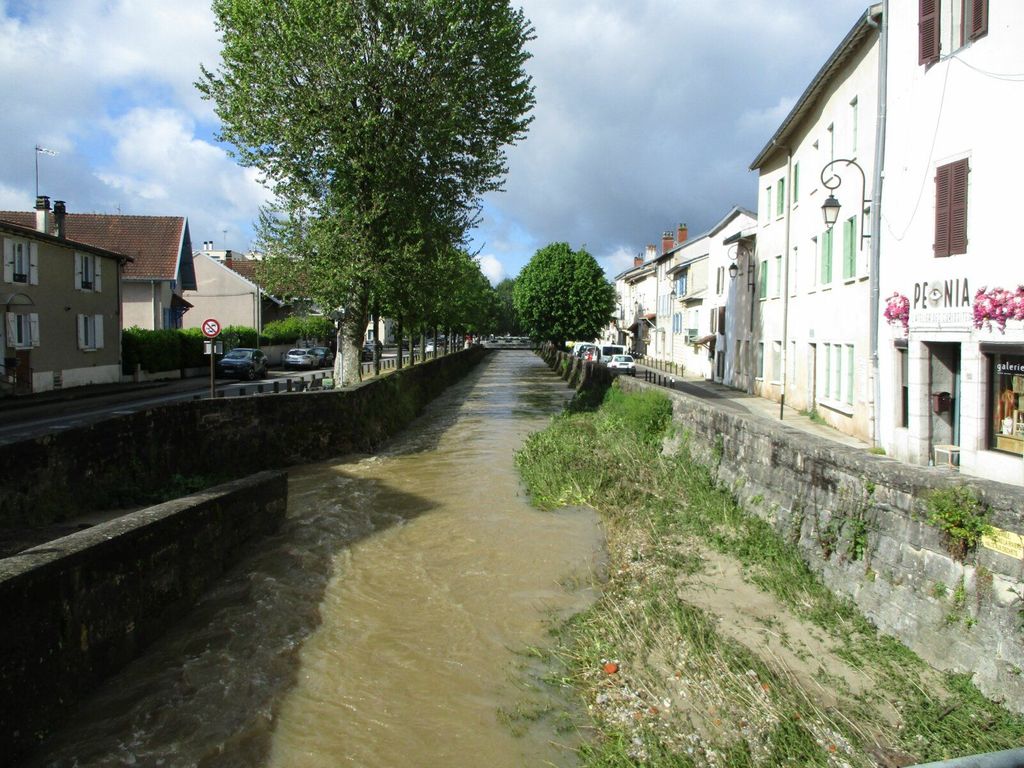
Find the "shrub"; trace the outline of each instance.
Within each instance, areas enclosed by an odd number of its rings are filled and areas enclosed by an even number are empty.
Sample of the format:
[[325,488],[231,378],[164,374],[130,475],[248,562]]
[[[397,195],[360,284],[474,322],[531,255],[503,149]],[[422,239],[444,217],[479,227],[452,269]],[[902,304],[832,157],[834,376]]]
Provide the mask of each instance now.
[[983,536],[991,532],[991,526],[986,523],[987,510],[968,486],[955,486],[934,491],[927,499],[928,521],[940,529],[950,555],[956,560],[963,561],[966,554],[976,546]]
[[325,316],[308,316],[302,317],[295,316],[268,323],[264,326],[263,335],[269,344],[293,344],[300,339],[327,341],[334,336],[334,329],[333,322]]
[[138,363],[145,372],[154,372],[179,370],[181,366],[181,344],[179,340],[179,331],[173,329],[149,330],[132,327],[122,331],[122,355],[124,372],[129,374],[133,372]]

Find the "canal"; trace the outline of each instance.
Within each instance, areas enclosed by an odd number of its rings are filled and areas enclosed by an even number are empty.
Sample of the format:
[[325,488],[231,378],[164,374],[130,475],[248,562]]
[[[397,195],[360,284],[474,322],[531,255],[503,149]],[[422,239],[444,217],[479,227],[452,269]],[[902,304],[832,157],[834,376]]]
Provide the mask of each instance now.
[[404,433],[374,456],[350,456],[290,470],[289,511],[284,526],[204,597],[193,613],[85,703],[72,721],[49,741],[34,764],[42,766],[382,766],[574,766],[577,735],[557,715],[570,704],[538,680],[544,672],[531,650],[549,644],[552,624],[590,604],[605,566],[603,538],[595,515],[588,510],[537,511],[530,506],[513,464],[513,454],[528,434],[544,427],[572,393],[529,351],[504,351],[490,355],[469,377],[445,393]]

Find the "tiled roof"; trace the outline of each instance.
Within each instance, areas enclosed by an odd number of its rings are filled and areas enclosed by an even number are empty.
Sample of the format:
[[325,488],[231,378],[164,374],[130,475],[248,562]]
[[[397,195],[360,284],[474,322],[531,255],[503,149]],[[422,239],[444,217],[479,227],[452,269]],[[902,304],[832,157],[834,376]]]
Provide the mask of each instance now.
[[256,260],[246,259],[242,260],[238,259],[224,259],[223,264],[254,284],[259,285],[259,281],[257,278],[257,265],[260,263]]
[[[69,239],[130,256],[135,260],[125,267],[124,279],[142,279],[175,280],[177,275],[186,221],[185,217],[105,214],[81,214],[67,213],[65,220],[65,236]],[[0,219],[34,229],[36,222],[35,212],[0,211]],[[191,254],[191,244],[185,243],[187,253]]]

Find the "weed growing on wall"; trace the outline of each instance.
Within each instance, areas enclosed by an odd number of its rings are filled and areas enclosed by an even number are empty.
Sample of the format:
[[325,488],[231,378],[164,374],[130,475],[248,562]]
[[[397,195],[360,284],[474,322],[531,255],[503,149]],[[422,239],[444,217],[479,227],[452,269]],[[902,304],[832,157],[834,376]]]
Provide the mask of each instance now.
[[951,556],[962,562],[968,553],[974,549],[984,535],[992,530],[986,519],[988,511],[977,498],[972,489],[966,486],[955,486],[934,491],[927,500],[928,521],[942,532],[944,541]]
[[[529,438],[516,460],[535,504],[547,510],[566,503],[590,505],[603,517],[610,557],[609,579],[597,604],[560,626],[552,683],[577,689],[595,721],[581,726],[595,737],[580,751],[583,766],[677,766],[878,765],[880,754],[892,763],[909,755],[914,763],[1009,748],[1024,743],[1024,721],[983,698],[965,676],[937,674],[897,640],[880,636],[849,600],[832,594],[802,560],[799,550],[755,515],[746,513],[708,471],[694,460],[685,442],[672,456],[661,452],[661,437],[668,433],[670,409],[658,394],[626,395],[613,386],[599,410],[580,410],[554,419],[548,429]],[[759,643],[739,640],[718,611],[735,600],[741,587],[772,603],[773,616],[797,617],[799,634],[823,638],[819,653],[811,657],[814,683],[800,680]],[[717,570],[736,569],[737,573],[707,604],[697,605],[692,592],[713,575],[711,561]],[[848,685],[840,669],[853,669],[865,679],[858,691]],[[798,651],[796,636],[774,624],[769,630]],[[850,557],[864,546],[853,531]]]

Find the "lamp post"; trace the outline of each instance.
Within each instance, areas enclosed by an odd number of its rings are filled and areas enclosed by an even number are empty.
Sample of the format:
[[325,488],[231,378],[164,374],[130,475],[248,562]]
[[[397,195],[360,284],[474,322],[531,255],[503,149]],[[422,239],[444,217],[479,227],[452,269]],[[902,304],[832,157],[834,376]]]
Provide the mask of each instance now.
[[821,207],[826,226],[830,232],[838,219],[841,205],[838,199],[832,194],[842,183],[842,178],[833,168],[838,164],[845,164],[845,167],[853,167],[859,172],[861,183],[861,197],[862,203],[860,215],[860,237],[859,248],[863,249],[864,240],[870,236],[865,227],[865,218],[871,207],[871,200],[865,197],[866,181],[864,171],[858,163],[851,159],[835,159],[825,165],[821,172],[821,182],[830,193]]

